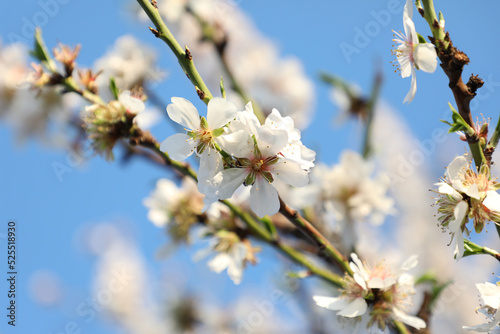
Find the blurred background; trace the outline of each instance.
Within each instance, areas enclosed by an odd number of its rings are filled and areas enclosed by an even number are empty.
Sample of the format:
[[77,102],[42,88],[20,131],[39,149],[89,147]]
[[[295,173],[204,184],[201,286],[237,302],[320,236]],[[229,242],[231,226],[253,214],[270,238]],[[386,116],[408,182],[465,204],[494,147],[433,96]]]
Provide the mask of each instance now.
[[[234,285],[226,274],[211,273],[205,261],[192,262],[193,255],[206,245],[201,241],[189,246],[172,247],[166,232],[147,220],[148,209],[142,204],[160,178],[173,176],[164,169],[140,159],[126,159],[118,147],[112,163],[88,150],[75,152],[70,144],[78,133],[51,128],[43,134],[28,130],[34,119],[22,116],[44,111],[44,105],[25,98],[16,109],[0,103],[0,145],[3,156],[0,166],[0,238],[5,236],[9,219],[18,222],[18,301],[17,326],[13,328],[0,321],[1,333],[280,333],[334,333],[327,325],[336,317],[327,310],[318,310],[309,297],[320,290],[327,294],[333,290],[316,279],[308,279],[307,284],[285,278],[285,270],[300,270],[270,247],[263,246],[257,266],[247,266],[241,285]],[[403,1],[330,1],[304,2],[205,0],[210,15],[219,15],[234,40],[252,34],[228,61],[238,77],[254,82],[248,91],[294,118],[301,131],[303,144],[317,152],[317,159],[329,165],[337,164],[344,149],[360,151],[364,127],[353,117],[343,117],[339,101],[333,101],[331,87],[320,80],[320,72],[332,73],[359,87],[365,96],[370,95],[376,71],[383,72],[383,83],[375,117],[373,143],[377,168],[402,181],[390,189],[398,211],[381,227],[364,229],[358,249],[374,262],[385,256],[397,263],[415,252],[420,255],[419,269],[438,272],[438,278],[456,280],[433,321],[435,333],[457,333],[465,318],[470,325],[482,320],[473,311],[478,305],[474,283],[494,279],[497,265],[491,258],[466,258],[456,264],[447,245],[450,238],[436,227],[431,189],[453,157],[464,153],[468,147],[454,134],[444,137],[448,127],[438,120],[451,118],[447,102],[454,102],[446,77],[439,68],[432,74],[417,72],[418,91],[412,104],[402,103],[410,87],[410,78],[402,79],[392,65],[393,30],[402,30]],[[165,108],[173,95],[190,99],[203,113],[204,107],[167,46],[152,35],[136,1],[112,1],[29,0],[5,4],[0,14],[0,74],[6,81],[8,48],[17,42],[22,52],[10,58],[29,65],[28,50],[33,44],[34,26],[40,26],[49,49],[60,43],[82,46],[76,63],[98,70],[100,66],[112,68],[114,55],[128,48],[152,58],[147,78],[150,97],[157,97],[156,109],[159,121],[150,129],[160,142],[176,131],[166,118]],[[474,72],[486,81],[471,105],[474,117],[492,118],[492,126],[496,125],[499,111],[500,67],[496,66],[500,45],[497,40],[499,2],[435,1],[435,7],[443,13],[454,44],[469,55],[471,62],[464,72],[464,79]],[[216,88],[221,74],[210,62],[209,51],[191,46],[197,40],[190,28],[173,24],[181,45],[188,44],[203,76]],[[290,89],[277,90],[274,98],[265,96],[270,90],[251,78],[252,67],[272,60],[266,84],[292,85]],[[119,293],[106,296],[112,278],[129,282]],[[414,19],[417,30],[426,37],[430,30],[417,12]],[[495,249],[499,246],[493,226],[490,234],[480,240]],[[65,101],[65,107],[76,110],[82,106],[77,98]],[[165,15],[178,24],[174,5]],[[182,330],[177,325],[182,319],[196,326]],[[120,277],[123,266],[133,273],[132,277]],[[140,43],[124,42],[124,34]],[[2,296],[8,287],[4,281],[0,286]]]

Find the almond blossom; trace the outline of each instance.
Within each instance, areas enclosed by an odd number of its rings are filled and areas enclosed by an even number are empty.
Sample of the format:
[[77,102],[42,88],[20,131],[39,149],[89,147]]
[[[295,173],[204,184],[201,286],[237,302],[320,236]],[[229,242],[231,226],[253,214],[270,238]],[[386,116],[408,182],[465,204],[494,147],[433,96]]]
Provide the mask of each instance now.
[[211,193],[207,189],[211,184],[211,180],[215,174],[222,170],[222,160],[220,155],[217,150],[220,135],[224,132],[223,127],[236,117],[237,110],[235,106],[231,103],[222,98],[216,97],[210,100],[207,107],[207,118],[200,116],[195,106],[186,99],[178,97],[172,97],[172,103],[167,106],[167,112],[170,118],[177,123],[185,127],[186,133],[178,133],[170,136],[161,143],[160,149],[169,154],[172,159],[177,160],[184,160],[196,152],[200,159],[200,166],[198,176],[198,188],[201,193],[206,194]]
[[396,38],[392,40],[400,45],[392,52],[397,58],[399,65],[399,69],[402,77],[405,78],[411,75],[412,76],[411,87],[403,102],[403,103],[407,102],[410,103],[414,98],[417,90],[416,77],[416,70],[420,69],[426,72],[433,73],[437,66],[436,52],[434,46],[429,43],[420,43],[412,18],[413,14],[413,4],[412,0],[407,0],[403,13],[403,20],[405,33],[404,35],[400,32],[394,32]]
[[220,273],[225,270],[226,270],[231,279],[236,285],[240,284],[243,276],[243,271],[247,263],[256,264],[257,260],[255,256],[256,249],[253,248],[247,238],[243,240],[236,234],[225,230],[220,230],[215,232],[208,248],[202,250],[195,254],[194,260],[197,261],[215,252],[215,256],[208,262],[208,266],[213,272]]
[[487,323],[474,326],[463,326],[463,328],[470,331],[483,332],[500,333],[500,328],[496,327],[500,324],[500,312],[497,311],[500,307],[500,287],[498,284],[494,284],[487,282],[483,284],[476,284],[476,287],[480,293],[483,304],[478,310],[487,317],[489,321]]
[[451,233],[454,244],[454,253],[457,261],[463,256],[464,252],[463,232],[465,231],[468,236],[469,232],[466,225],[470,217],[473,219],[476,232],[481,232],[487,220],[498,222],[500,221],[500,196],[496,191],[500,185],[490,178],[489,168],[484,165],[479,173],[472,171],[469,166],[469,161],[463,156],[458,156],[449,165],[442,181],[435,184],[438,188],[437,192],[440,196],[436,203],[440,215],[438,218],[442,227],[447,229]]
[[[280,204],[278,194],[273,182],[277,181],[298,187],[306,185],[308,181],[308,174],[302,165],[310,165],[314,159],[314,154],[300,143],[300,135],[293,130],[293,122],[286,125],[278,125],[285,120],[276,110],[272,117],[276,117],[274,125],[272,120],[266,120],[267,124],[261,126],[252,111],[251,104],[247,104],[246,111],[238,113],[238,119],[231,123],[228,129],[228,133],[220,142],[222,149],[236,159],[236,165],[232,168],[225,169],[216,176],[218,187],[216,194],[219,199],[226,199],[231,197],[237,188],[243,185],[252,187],[250,191],[250,205],[253,211],[261,217],[265,215],[272,215],[278,212]],[[289,132],[294,132],[295,136],[289,136]],[[291,151],[286,152],[287,146]]]
[[383,261],[372,268],[365,266],[356,254],[352,252],[350,266],[353,272],[353,276],[346,276],[344,280],[345,284],[340,290],[340,297],[312,296],[318,306],[337,311],[337,315],[349,318],[362,317],[369,317],[368,327],[374,327],[378,330],[384,331],[391,320],[398,320],[417,329],[425,328],[426,324],[422,319],[406,314],[412,304],[412,297],[415,293],[413,276],[406,272],[417,265],[417,257],[413,256],[404,262],[399,271],[393,272]]

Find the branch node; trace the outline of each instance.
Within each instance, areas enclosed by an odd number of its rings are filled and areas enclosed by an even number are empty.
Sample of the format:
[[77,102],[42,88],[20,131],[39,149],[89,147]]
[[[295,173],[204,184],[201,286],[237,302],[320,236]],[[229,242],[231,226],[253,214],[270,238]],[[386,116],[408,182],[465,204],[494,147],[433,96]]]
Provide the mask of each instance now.
[[423,8],[421,6],[420,8],[419,6],[418,11],[423,18],[425,13]]
[[195,87],[196,89],[196,91],[198,95],[201,100],[204,100],[206,96],[205,92],[204,92],[197,87]]
[[156,9],[158,9],[157,5],[157,1],[156,0],[152,0],[151,2],[152,6]]
[[433,28],[435,29],[439,29],[440,27],[439,23],[436,18],[433,22]]
[[156,37],[158,38],[160,35],[159,31],[151,27],[149,27],[150,30],[155,36]]
[[190,50],[187,46],[186,44],[185,49],[185,58],[190,61],[193,59],[192,54]]
[[469,89],[469,90],[475,97],[476,93],[477,89],[478,89],[484,85],[484,81],[477,75],[471,74],[471,75],[468,82],[466,84]]

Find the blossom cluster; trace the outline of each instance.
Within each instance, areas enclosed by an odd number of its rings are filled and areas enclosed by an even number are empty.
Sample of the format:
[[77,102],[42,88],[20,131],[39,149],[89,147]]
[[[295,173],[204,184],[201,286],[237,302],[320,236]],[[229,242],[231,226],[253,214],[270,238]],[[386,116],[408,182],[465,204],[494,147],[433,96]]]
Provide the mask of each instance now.
[[500,188],[500,184],[491,179],[489,167],[484,164],[478,174],[470,168],[470,163],[465,156],[458,156],[449,164],[444,178],[437,184],[439,197],[436,203],[440,215],[438,218],[440,223],[444,229],[450,232],[454,241],[454,253],[457,260],[463,256],[464,252],[464,242],[463,233],[470,234],[467,225],[469,219],[473,219],[474,229],[478,234],[482,231],[487,221],[500,222],[500,195],[495,191]]
[[366,266],[355,253],[352,253],[350,267],[354,273],[352,277],[346,274],[344,287],[340,289],[339,297],[317,296],[312,297],[318,306],[337,311],[337,315],[347,318],[362,318],[360,324],[364,324],[373,332],[383,333],[387,332],[387,326],[391,320],[398,320],[417,329],[426,328],[426,323],[421,319],[407,314],[412,303],[414,293],[414,277],[406,272],[417,265],[417,257],[413,256],[406,260],[399,271],[395,272],[383,262],[379,263],[373,268]]
[[183,160],[194,153],[201,158],[198,176],[198,190],[205,195],[205,202],[207,206],[215,201],[230,198],[241,185],[250,186],[250,206],[258,216],[273,215],[279,211],[280,203],[276,186],[281,183],[297,187],[305,186],[308,181],[308,171],[314,166],[315,152],[304,146],[300,139],[300,131],[295,128],[293,120],[289,117],[283,117],[275,108],[262,125],[254,114],[251,103],[247,104],[244,111],[238,111],[234,104],[222,98],[213,98],[208,104],[206,117],[200,117],[196,107],[186,99],[174,97],[167,109],[170,118],[185,127],[186,133],[174,134],[162,142],[160,149],[168,153],[173,160]]

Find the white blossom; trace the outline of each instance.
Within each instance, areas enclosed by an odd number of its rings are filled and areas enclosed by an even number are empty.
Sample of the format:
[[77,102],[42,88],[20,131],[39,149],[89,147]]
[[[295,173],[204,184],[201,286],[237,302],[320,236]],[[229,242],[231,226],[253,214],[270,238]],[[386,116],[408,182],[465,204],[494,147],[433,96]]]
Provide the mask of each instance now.
[[[385,330],[386,325],[381,327],[381,324],[386,324],[390,320],[398,320],[417,329],[426,328],[425,322],[421,319],[407,314],[408,309],[412,304],[412,298],[415,292],[413,276],[406,272],[417,265],[417,257],[413,256],[407,259],[398,271],[394,272],[384,263],[380,263],[372,268],[366,266],[355,253],[351,253],[351,259],[350,266],[354,274],[352,277],[347,275],[344,280],[344,287],[340,289],[340,297],[312,296],[318,306],[338,311],[337,315],[349,318],[359,317],[372,318],[368,323],[374,324],[371,332],[381,330]],[[375,298],[385,298],[378,304],[376,299],[369,307],[365,299],[372,290],[377,290],[384,291],[385,297],[376,297],[383,295],[374,293]],[[391,298],[386,298],[389,294]]]
[[470,331],[483,332],[500,333],[500,328],[496,326],[500,325],[500,312],[497,311],[500,307],[500,287],[498,284],[494,284],[487,282],[483,284],[480,283],[475,285],[480,293],[483,304],[479,310],[483,314],[489,319],[487,323],[474,326],[463,326],[463,328]]
[[457,156],[449,165],[442,181],[435,184],[438,188],[437,192],[440,196],[437,201],[438,211],[441,215],[439,217],[440,224],[451,233],[454,243],[453,247],[455,256],[458,261],[463,256],[464,248],[463,232],[469,233],[466,227],[469,218],[474,218],[474,226],[476,231],[480,232],[484,226],[486,220],[500,221],[500,195],[495,191],[499,185],[489,176],[489,169],[485,165],[479,173],[473,171],[469,168],[470,162],[463,156]]
[[403,13],[403,19],[405,34],[395,32],[396,38],[392,40],[400,45],[392,52],[396,55],[401,75],[404,78],[412,76],[411,86],[410,90],[406,96],[403,103],[407,102],[410,103],[414,98],[417,90],[416,77],[416,70],[420,69],[430,73],[434,72],[437,66],[437,63],[435,47],[429,43],[419,43],[419,41],[415,26],[412,20],[413,10],[413,0],[407,0]]

